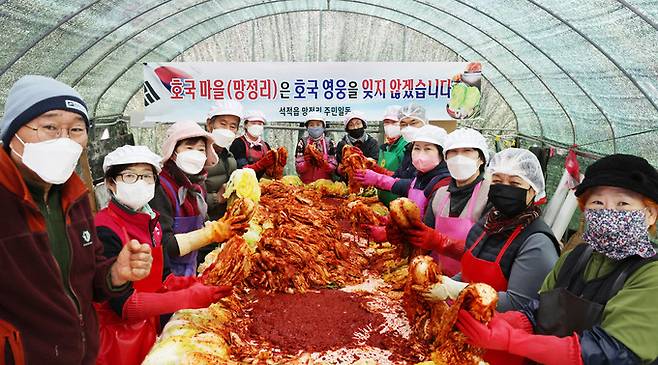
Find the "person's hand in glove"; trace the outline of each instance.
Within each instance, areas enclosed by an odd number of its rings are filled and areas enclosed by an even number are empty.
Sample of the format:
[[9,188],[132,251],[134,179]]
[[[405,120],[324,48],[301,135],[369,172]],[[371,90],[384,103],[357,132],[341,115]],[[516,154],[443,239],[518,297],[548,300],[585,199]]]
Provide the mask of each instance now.
[[233,292],[231,286],[218,286],[206,285],[200,282],[196,282],[186,289],[183,289],[185,292],[186,298],[181,298],[187,308],[204,308],[220,299],[229,295]]
[[333,164],[327,160],[323,159],[321,162],[320,167],[323,171],[331,173],[333,173],[336,169],[335,163]]
[[524,330],[514,328],[507,321],[495,315],[490,322],[486,325],[476,320],[466,310],[460,310],[456,326],[468,338],[467,342],[472,345],[487,349],[505,352],[524,357],[539,363],[549,365],[582,365],[581,350],[578,336],[575,332],[572,336],[562,337],[528,334]]
[[365,225],[365,229],[369,238],[374,242],[380,243],[381,242],[387,242],[386,226],[370,225]]
[[315,153],[310,152],[310,144],[305,151],[305,159],[307,158],[306,154],[308,151],[308,160],[305,160],[306,163],[319,168],[324,171],[331,172],[335,171],[335,165],[333,165],[323,157],[325,156],[319,152]]
[[232,230],[231,224],[221,218],[220,220],[206,222],[204,227],[197,230],[186,233],[174,234],[179,247],[180,256],[182,256],[217,241],[218,243],[227,241],[234,233]]
[[304,150],[303,154],[304,162],[309,165],[314,166],[318,166],[318,163],[316,159],[311,152],[309,146],[307,146]]
[[402,233],[398,227],[393,221],[394,220],[389,220],[387,224],[386,225],[386,236],[388,240],[390,243],[399,245],[405,243],[406,241]]
[[250,168],[254,170],[254,171],[258,173],[262,172],[269,167],[275,164],[277,159],[276,150],[268,150],[265,154],[261,159],[252,164],[246,165],[245,168]]
[[428,226],[421,222],[414,222],[405,232],[407,235],[408,241],[415,246],[421,248],[428,250],[433,250],[442,246],[447,237],[433,228]]
[[162,293],[157,292],[153,293],[135,291],[124,304],[122,314],[123,318],[130,320],[139,320],[159,315],[171,313],[181,309],[193,309],[204,308],[224,297],[230,295],[232,290],[230,286],[209,286],[196,282],[187,288],[174,291],[169,291]]
[[161,291],[164,292],[171,291],[175,291],[188,288],[192,285],[198,283],[197,277],[192,276],[177,276],[173,274],[169,274],[164,281],[162,285]]
[[411,226],[404,232],[407,236],[408,241],[415,246],[427,250],[436,250],[438,253],[446,255],[459,260],[463,254],[465,242],[463,241],[451,239],[437,230],[424,224],[423,222],[418,221],[416,222],[412,222]]
[[500,312],[496,312],[494,315],[510,324],[513,328],[521,330],[529,334],[534,334],[534,329],[532,323],[528,318],[523,312],[511,310],[512,311]]
[[325,163],[324,157],[322,153],[311,144],[308,144],[304,151],[304,155],[306,159],[307,156],[309,160],[312,165],[320,167]]
[[428,301],[443,301],[449,298],[453,300],[457,299],[463,289],[467,287],[468,283],[461,282],[453,280],[449,277],[441,275],[441,281],[431,286],[420,294]]
[[373,186],[379,189],[390,191],[392,187],[397,180],[393,177],[382,174],[380,174],[369,169],[361,170],[355,172],[354,179],[362,185],[367,186]]

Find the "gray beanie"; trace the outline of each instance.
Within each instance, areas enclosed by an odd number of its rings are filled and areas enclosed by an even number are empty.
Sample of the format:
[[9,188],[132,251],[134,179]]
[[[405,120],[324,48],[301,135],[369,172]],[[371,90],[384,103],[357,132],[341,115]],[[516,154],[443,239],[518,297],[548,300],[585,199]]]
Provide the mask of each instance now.
[[52,110],[63,110],[73,112],[82,116],[88,128],[91,127],[86,105],[79,93],[69,86],[53,78],[35,75],[25,75],[14,83],[7,96],[1,127],[1,139],[5,148],[9,148],[9,143],[17,131],[24,125],[40,115]]

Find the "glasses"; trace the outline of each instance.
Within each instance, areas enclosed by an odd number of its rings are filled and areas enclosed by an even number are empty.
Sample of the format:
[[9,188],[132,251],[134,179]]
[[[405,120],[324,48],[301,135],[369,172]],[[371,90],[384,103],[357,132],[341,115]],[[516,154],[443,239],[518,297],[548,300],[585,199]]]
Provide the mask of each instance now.
[[28,125],[24,126],[34,131],[37,133],[37,137],[39,141],[45,141],[54,139],[62,137],[62,133],[65,129],[67,132],[67,136],[72,139],[81,139],[87,135],[87,131],[86,127],[80,127],[78,126],[70,128],[59,128],[53,125],[45,125],[37,127],[36,128]]
[[141,179],[147,183],[150,184],[154,184],[155,182],[155,176],[152,174],[137,174],[130,172],[125,172],[120,174],[117,176],[121,176],[123,182],[127,184],[132,184],[136,183],[139,179]]

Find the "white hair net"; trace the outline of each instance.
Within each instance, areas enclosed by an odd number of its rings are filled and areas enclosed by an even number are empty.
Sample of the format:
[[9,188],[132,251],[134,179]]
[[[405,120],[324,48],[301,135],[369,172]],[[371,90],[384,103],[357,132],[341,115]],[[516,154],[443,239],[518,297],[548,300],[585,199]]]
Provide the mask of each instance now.
[[242,121],[244,115],[243,114],[243,108],[242,104],[238,101],[230,99],[223,100],[217,101],[212,105],[209,113],[207,118],[212,118],[219,115],[231,115],[239,117]]
[[364,113],[360,111],[350,111],[344,118],[344,128],[347,128],[348,123],[353,119],[357,119],[361,120],[365,127],[367,128],[367,124],[366,117]]
[[401,108],[401,106],[397,105],[391,105],[386,108],[384,115],[383,120],[392,120],[400,122],[399,121],[399,112]]
[[412,137],[408,142],[425,142],[434,144],[439,146],[443,148],[447,133],[444,129],[433,125],[425,125],[415,130]]
[[428,125],[428,121],[426,117],[426,112],[425,108],[420,105],[413,103],[402,107],[399,112],[399,116],[398,120],[402,121],[402,120],[406,118],[410,118],[415,119],[421,121],[424,125]]
[[481,133],[473,129],[467,128],[459,128],[448,134],[445,139],[444,152],[444,157],[449,150],[461,148],[473,148],[481,151],[485,160],[485,165],[490,157],[486,139]]
[[499,173],[518,176],[528,183],[536,193],[534,200],[536,202],[541,200],[546,196],[545,189],[545,182],[544,177],[540,163],[536,156],[528,150],[515,148],[507,148],[495,154],[490,162],[488,170],[490,174]]
[[254,110],[255,111],[247,111],[244,118],[245,122],[258,121],[260,121],[267,125],[267,120],[263,112]]

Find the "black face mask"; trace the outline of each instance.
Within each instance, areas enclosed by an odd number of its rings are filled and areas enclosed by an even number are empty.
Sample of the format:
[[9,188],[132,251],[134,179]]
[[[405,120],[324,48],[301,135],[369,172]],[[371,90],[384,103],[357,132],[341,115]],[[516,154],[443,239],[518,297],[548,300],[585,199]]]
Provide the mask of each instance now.
[[488,196],[489,201],[493,204],[495,208],[507,217],[513,217],[524,211],[529,206],[526,202],[528,189],[525,189],[513,186],[502,184],[491,184]]
[[348,135],[353,138],[355,139],[359,139],[360,138],[364,135],[365,129],[366,128],[362,127],[360,128],[347,130]]

